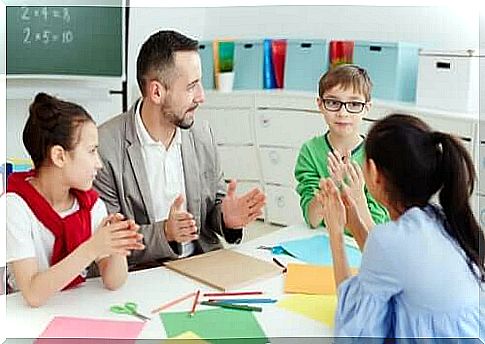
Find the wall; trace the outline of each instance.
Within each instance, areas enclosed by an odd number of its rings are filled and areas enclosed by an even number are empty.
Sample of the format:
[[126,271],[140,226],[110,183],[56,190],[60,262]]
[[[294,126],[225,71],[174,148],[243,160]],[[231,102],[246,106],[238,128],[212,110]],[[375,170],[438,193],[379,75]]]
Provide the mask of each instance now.
[[429,6],[425,7],[379,6],[248,6],[246,7],[166,8],[131,8],[130,21],[130,41],[128,49],[128,99],[130,103],[139,96],[135,78],[136,58],[139,47],[150,33],[163,28],[173,28],[199,39],[211,39],[223,37],[242,38],[316,38],[414,42],[427,49],[448,50],[461,50],[479,47],[479,24],[478,13],[467,8]]
[[470,11],[459,11],[455,8],[445,7],[359,6],[268,6],[264,7],[236,7],[214,8],[208,9],[204,37],[209,39],[224,36],[251,38],[280,37],[298,38],[307,37],[316,38],[415,42],[427,48],[448,50],[469,49],[478,46],[478,14]]
[[153,33],[162,29],[174,29],[200,40],[204,31],[204,27],[206,20],[206,8],[163,8],[141,7],[130,7],[129,21],[128,64],[128,71],[127,75],[128,85],[128,101],[129,107],[139,96],[139,92],[136,80],[136,59],[139,50],[143,42]]

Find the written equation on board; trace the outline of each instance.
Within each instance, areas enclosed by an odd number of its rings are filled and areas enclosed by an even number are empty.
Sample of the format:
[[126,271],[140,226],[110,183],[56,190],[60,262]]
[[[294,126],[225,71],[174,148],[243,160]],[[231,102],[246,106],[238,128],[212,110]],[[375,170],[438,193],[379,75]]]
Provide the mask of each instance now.
[[68,44],[74,41],[74,34],[70,26],[71,22],[71,16],[68,8],[64,7],[29,7],[25,6],[19,8],[19,17],[23,25],[22,32],[22,43],[26,45],[41,44],[45,45],[56,44]]

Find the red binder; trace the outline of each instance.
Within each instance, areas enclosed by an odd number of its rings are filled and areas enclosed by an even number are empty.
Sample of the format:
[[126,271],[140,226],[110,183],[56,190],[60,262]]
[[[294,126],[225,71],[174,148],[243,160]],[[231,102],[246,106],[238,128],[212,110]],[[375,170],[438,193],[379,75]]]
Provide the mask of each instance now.
[[284,88],[284,71],[286,55],[287,43],[286,39],[278,39],[276,40],[272,40],[272,56],[273,62],[274,72],[276,83],[277,88]]

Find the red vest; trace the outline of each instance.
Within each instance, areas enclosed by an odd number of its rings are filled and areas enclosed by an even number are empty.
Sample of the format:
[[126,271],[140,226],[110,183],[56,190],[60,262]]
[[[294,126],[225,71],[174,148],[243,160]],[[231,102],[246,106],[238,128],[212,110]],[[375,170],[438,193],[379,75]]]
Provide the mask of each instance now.
[[[51,262],[51,267],[63,259],[91,236],[91,210],[99,196],[94,190],[84,191],[73,189],[71,191],[77,199],[79,204],[79,210],[62,219],[59,215],[38,191],[26,179],[35,175],[35,169],[27,172],[18,172],[10,174],[8,178],[7,191],[19,195],[27,204],[36,217],[45,227],[51,231],[55,238]],[[79,275],[68,284],[64,289],[70,288],[85,281],[84,277]]]

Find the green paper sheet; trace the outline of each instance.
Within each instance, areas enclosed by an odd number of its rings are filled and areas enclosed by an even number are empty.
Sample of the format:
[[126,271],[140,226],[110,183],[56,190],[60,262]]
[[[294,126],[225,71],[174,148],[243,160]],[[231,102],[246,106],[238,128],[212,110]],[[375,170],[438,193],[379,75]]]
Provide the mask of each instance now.
[[226,309],[215,309],[211,310],[203,310],[197,311],[193,317],[189,317],[188,312],[182,312],[160,313],[160,317],[166,331],[168,338],[173,338],[188,331],[192,332],[201,338],[214,344],[221,343],[236,343],[265,344],[268,342],[264,333],[252,312],[246,311]]

